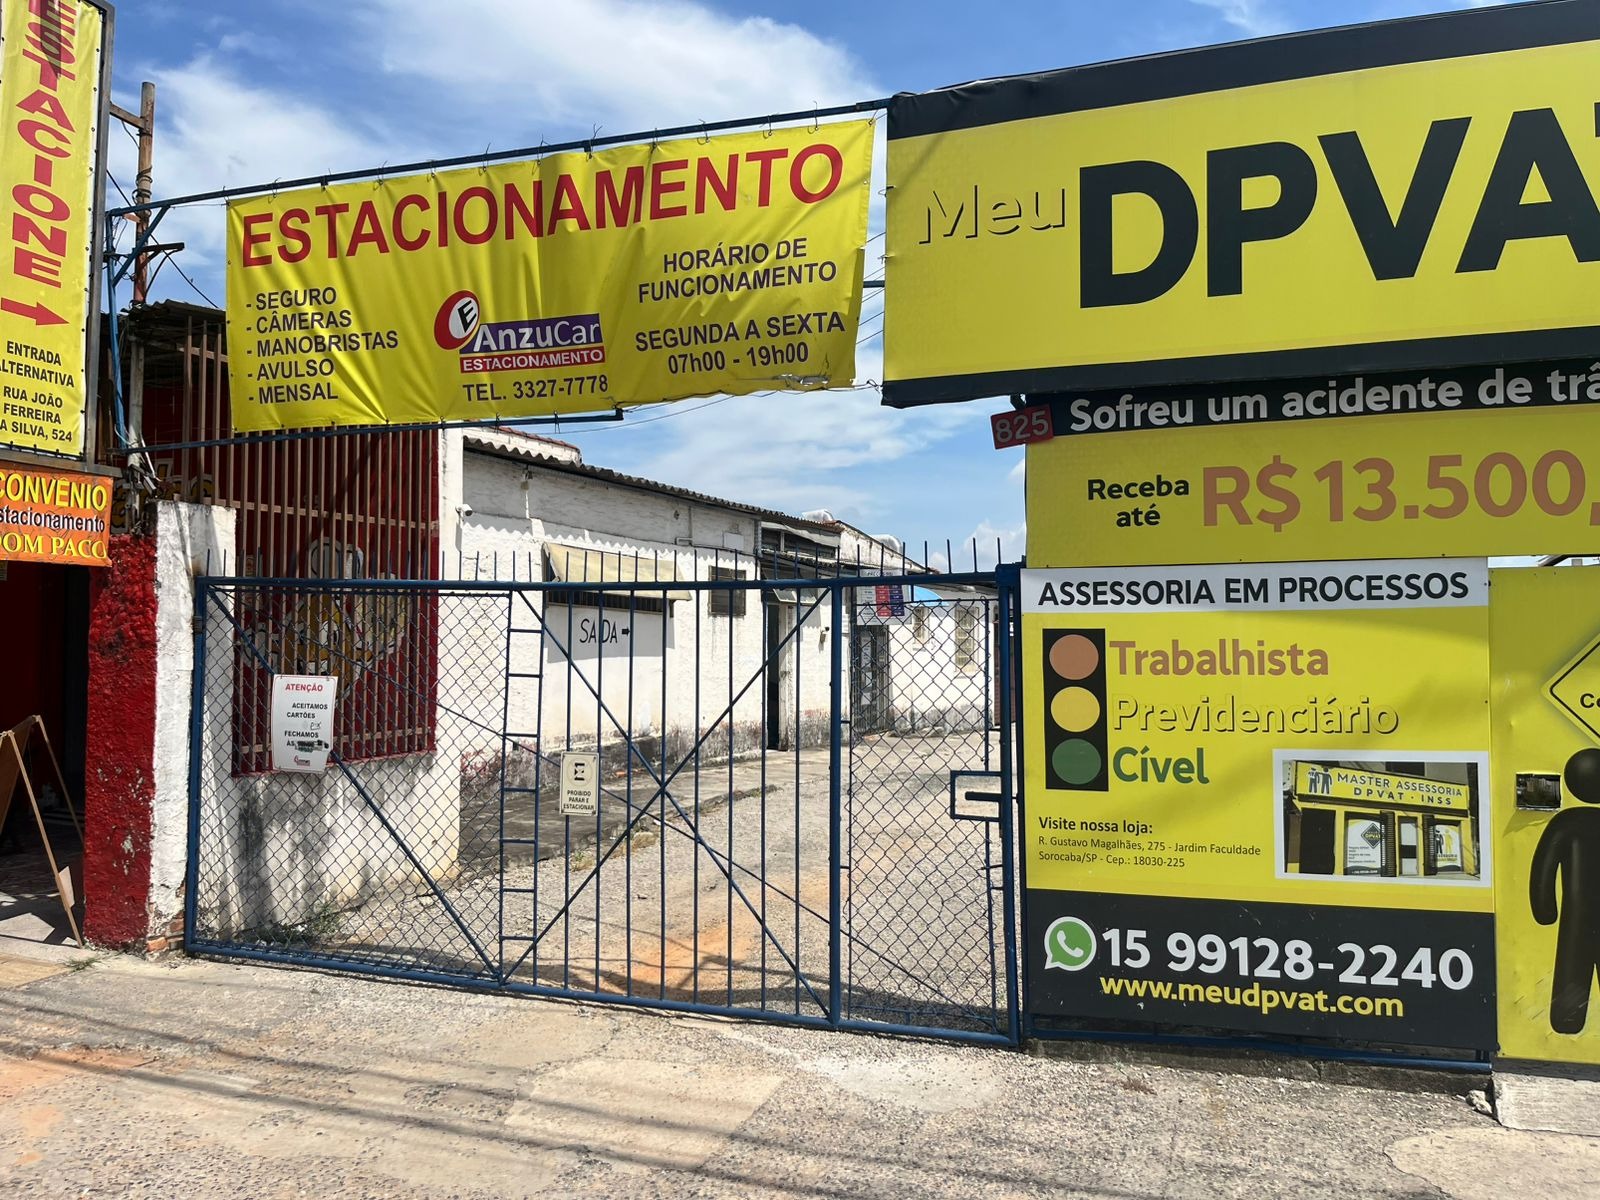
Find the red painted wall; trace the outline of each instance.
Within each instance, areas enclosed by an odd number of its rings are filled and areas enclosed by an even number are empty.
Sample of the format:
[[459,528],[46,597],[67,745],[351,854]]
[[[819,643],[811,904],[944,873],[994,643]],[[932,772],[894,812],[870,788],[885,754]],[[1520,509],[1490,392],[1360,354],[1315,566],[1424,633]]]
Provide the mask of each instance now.
[[156,685],[156,627],[155,538],[119,534],[110,540],[110,568],[96,572],[90,604],[88,721],[85,788],[84,927],[86,938],[101,945],[143,944],[147,933],[153,800]]

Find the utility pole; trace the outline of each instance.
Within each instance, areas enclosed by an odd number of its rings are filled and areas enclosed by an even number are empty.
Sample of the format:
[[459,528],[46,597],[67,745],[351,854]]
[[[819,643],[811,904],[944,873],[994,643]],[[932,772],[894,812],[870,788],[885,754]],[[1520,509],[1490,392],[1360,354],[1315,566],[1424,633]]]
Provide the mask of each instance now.
[[[153,143],[155,123],[155,83],[146,81],[141,84],[140,112],[137,116],[113,103],[110,107],[111,115],[137,131],[137,168],[132,199],[135,205],[147,204],[153,198]],[[138,255],[132,275],[134,304],[144,304],[147,298],[149,250]],[[142,239],[148,228],[149,212],[138,212],[127,218],[134,222],[138,237]]]
[[[137,169],[133,197],[136,205],[147,204],[152,198],[153,141],[155,117],[155,83],[146,80],[141,86],[140,124],[138,128]],[[142,253],[138,257],[133,275],[133,303],[145,303],[148,284],[148,254]],[[138,235],[143,236],[148,229],[149,215],[146,211],[137,214]]]

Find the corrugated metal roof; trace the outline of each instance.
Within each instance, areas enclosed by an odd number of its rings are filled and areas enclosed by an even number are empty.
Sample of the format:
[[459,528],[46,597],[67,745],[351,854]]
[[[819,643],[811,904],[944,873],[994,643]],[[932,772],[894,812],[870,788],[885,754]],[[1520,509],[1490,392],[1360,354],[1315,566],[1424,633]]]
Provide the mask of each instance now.
[[478,436],[476,431],[466,431],[465,438],[467,448],[473,452],[526,463],[539,469],[574,475],[657,494],[675,497],[750,515],[772,522],[837,536],[841,523],[818,523],[778,511],[734,501],[589,464],[560,461],[538,454],[535,446],[530,445],[526,450],[499,445]]

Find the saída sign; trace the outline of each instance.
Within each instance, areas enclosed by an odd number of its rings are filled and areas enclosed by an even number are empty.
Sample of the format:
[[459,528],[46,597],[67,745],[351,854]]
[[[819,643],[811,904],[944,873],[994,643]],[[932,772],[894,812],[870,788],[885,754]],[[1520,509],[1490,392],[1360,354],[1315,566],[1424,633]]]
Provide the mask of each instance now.
[[1600,63],[1600,2],[1557,1],[1340,29],[996,81],[896,99],[890,109],[886,402],[905,405],[990,395],[1440,365],[1590,353],[1597,333],[1592,297],[1600,272],[1600,133],[1593,80]]

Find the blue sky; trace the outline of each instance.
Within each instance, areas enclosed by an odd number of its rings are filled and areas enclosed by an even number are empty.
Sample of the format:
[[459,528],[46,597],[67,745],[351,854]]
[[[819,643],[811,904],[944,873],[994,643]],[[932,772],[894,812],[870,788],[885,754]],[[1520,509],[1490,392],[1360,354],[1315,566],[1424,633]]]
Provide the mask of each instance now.
[[[124,0],[118,6],[115,100],[136,110],[141,79],[158,83],[156,194],[168,196],[302,175],[572,139],[599,127],[611,134],[858,100],[965,81],[1315,27],[1483,5],[1484,0],[1016,0],[1003,4],[822,0],[802,4],[686,0],[253,0]],[[1008,559],[1020,552],[1023,536],[1021,452],[992,450],[987,417],[1003,405],[994,400],[902,412],[882,408],[876,390],[687,402],[638,410],[622,425],[560,431],[593,463],[795,513],[822,508],[873,533],[892,533],[915,545],[978,539],[988,561],[998,538]],[[198,205],[169,216],[160,234],[190,247],[177,260],[205,296],[222,300],[222,208]],[[866,300],[857,378],[876,381],[881,369],[881,290]],[[114,130],[113,176],[131,192],[134,149]],[[190,285],[170,266],[159,275],[156,295],[194,300]]]

